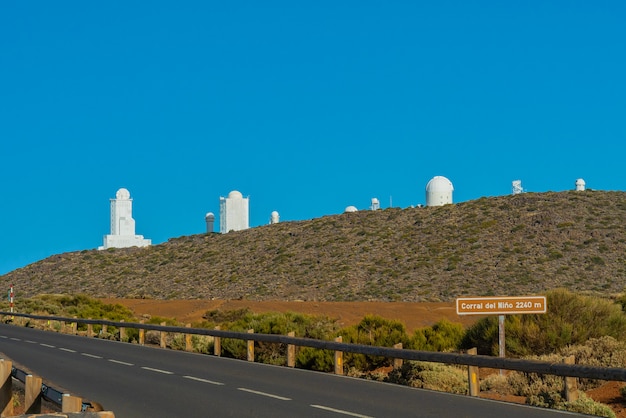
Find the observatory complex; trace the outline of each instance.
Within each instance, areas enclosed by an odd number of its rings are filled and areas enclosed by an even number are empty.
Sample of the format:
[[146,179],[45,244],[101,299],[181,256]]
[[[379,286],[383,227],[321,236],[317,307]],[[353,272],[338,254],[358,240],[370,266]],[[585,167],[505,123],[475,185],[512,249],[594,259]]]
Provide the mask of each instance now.
[[237,231],[244,230],[249,228],[249,198],[244,198],[240,192],[235,190],[230,192],[227,198],[220,197],[220,232],[224,234],[233,231]]
[[441,206],[453,203],[452,196],[454,188],[450,180],[442,176],[435,176],[426,184],[426,206]]
[[140,247],[151,246],[151,240],[145,238],[141,235],[135,235],[135,221],[132,217],[132,200],[130,197],[130,193],[126,188],[121,188],[117,191],[115,199],[110,199],[110,224],[111,230],[110,234],[104,236],[104,245],[98,248],[101,250],[111,248]]

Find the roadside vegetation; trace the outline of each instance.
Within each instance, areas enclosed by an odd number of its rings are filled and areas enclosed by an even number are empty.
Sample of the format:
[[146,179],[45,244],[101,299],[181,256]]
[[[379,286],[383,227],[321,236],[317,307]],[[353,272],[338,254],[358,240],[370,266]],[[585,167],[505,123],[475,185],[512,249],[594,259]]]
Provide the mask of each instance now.
[[[546,292],[548,311],[545,315],[508,315],[505,323],[507,356],[561,363],[564,358],[573,355],[577,364],[608,367],[626,367],[626,298],[612,300],[572,293],[562,289]],[[296,337],[330,340],[341,334],[343,342],[390,347],[398,343],[409,349],[433,351],[458,351],[477,346],[480,354],[497,355],[497,322],[492,318],[481,319],[467,329],[458,324],[444,320],[409,334],[401,322],[369,315],[353,326],[339,327],[333,318],[292,313],[270,313],[256,314],[247,309],[225,312],[217,310],[205,312],[203,321],[192,326],[212,329],[219,325],[220,329],[245,332],[251,328],[255,333],[284,334],[294,332]],[[349,375],[453,393],[468,393],[466,368],[425,362],[405,361],[401,367],[393,369],[391,359],[350,353],[344,353],[344,367]],[[481,390],[506,395],[524,396],[528,404],[601,416],[614,416],[611,409],[584,396],[575,402],[568,402],[564,399],[562,378],[517,372],[510,372],[505,375],[494,374],[481,381]],[[110,305],[83,295],[43,295],[28,299],[21,299],[15,306],[19,312],[47,315],[137,322],[131,311],[120,305]],[[333,371],[333,351],[301,347],[297,350],[296,367],[328,372]],[[278,365],[286,365],[286,345],[257,342],[255,346],[256,361]],[[244,340],[222,339],[222,356],[246,359],[246,346]],[[193,335],[192,340],[194,350],[201,353],[213,353],[213,337]],[[169,335],[168,345],[174,349],[185,349],[183,335]],[[171,318],[143,318],[147,323],[183,326]],[[585,391],[604,383],[580,378],[580,390]],[[117,338],[118,330],[109,328],[106,333],[93,329],[102,338]],[[158,334],[147,332],[146,343],[158,343]],[[127,329],[129,342],[137,342],[137,330]],[[0,309],[8,311],[8,303],[1,302]]]

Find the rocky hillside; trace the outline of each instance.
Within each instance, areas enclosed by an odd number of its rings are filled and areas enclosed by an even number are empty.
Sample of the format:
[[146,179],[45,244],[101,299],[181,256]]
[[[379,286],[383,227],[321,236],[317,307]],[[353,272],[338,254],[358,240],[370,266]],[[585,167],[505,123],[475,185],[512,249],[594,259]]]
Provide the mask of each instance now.
[[83,293],[98,297],[125,297],[171,299],[214,298],[219,299],[353,301],[448,301],[460,296],[508,295],[535,294],[556,287],[607,294],[623,292],[626,282],[626,193],[589,191],[582,192],[534,193],[488,198],[446,206],[368,211],[323,217],[307,221],[279,223],[226,234],[203,234],[176,238],[148,248],[93,250],[56,255],[4,275],[2,281],[14,283],[18,295],[27,296],[43,293]]

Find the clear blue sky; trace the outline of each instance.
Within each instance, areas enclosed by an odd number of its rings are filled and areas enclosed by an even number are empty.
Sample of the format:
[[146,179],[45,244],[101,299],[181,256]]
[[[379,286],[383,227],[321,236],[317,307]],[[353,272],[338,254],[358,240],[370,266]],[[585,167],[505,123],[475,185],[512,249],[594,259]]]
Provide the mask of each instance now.
[[236,189],[250,197],[250,226],[266,225],[273,210],[279,211],[282,221],[303,220],[341,213],[348,204],[365,210],[376,196],[383,206],[405,207],[425,203],[425,184],[437,174],[453,181],[455,202],[511,193],[511,180],[520,179],[528,192],[573,190],[575,179],[583,177],[591,189],[625,190],[626,119],[626,4],[622,1],[345,1],[129,1],[5,1],[0,4],[0,175],[3,189],[0,216],[0,275],[57,253],[97,248],[109,230],[109,200],[121,186],[130,189],[137,232],[159,244],[173,237],[203,233],[205,212],[219,213],[219,198]]

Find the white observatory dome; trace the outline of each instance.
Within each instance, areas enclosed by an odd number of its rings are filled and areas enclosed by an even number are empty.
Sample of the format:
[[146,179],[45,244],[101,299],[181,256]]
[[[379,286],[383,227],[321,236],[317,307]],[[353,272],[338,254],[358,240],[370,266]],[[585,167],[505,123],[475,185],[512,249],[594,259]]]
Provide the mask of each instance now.
[[235,199],[241,199],[243,198],[242,194],[238,191],[234,190],[229,193],[228,198]]
[[358,212],[358,209],[354,206],[349,206],[345,208],[344,213],[349,213]]
[[215,215],[211,212],[209,212],[205,215],[205,219],[208,220],[213,220],[215,219]]
[[442,176],[435,176],[427,183],[426,190],[426,206],[440,206],[452,203],[452,195],[454,188],[450,180]]
[[116,199],[122,200],[126,200],[130,199],[130,192],[125,188],[121,188],[117,191],[116,195]]
[[270,215],[270,224],[274,224],[279,223],[280,217],[278,212],[276,211],[272,211]]
[[578,191],[584,191],[585,189],[586,184],[584,180],[581,178],[580,178],[576,180],[575,185],[575,190]]

